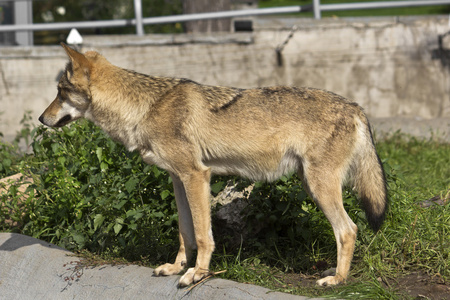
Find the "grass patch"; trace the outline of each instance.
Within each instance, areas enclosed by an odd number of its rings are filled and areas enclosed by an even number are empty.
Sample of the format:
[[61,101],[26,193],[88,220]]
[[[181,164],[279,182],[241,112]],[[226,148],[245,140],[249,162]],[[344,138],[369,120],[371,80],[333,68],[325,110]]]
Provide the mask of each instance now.
[[406,190],[418,201],[439,195],[444,197],[443,193],[447,193],[450,186],[450,144],[441,142],[433,138],[426,140],[404,135],[400,131],[396,133],[377,144],[377,148],[380,156],[388,160],[390,164],[395,168],[401,170]]
[[[246,227],[252,234],[243,239],[221,232],[219,227],[214,228],[217,247],[211,265],[213,271],[228,270],[217,276],[242,282],[251,283],[286,292],[310,296],[368,299],[405,299],[405,283],[400,279],[417,274],[427,278],[437,284],[448,284],[450,277],[450,205],[448,200],[450,187],[450,145],[433,140],[418,139],[397,132],[377,143],[378,152],[384,164],[389,186],[390,206],[384,226],[378,234],[371,232],[356,199],[350,190],[344,190],[344,204],[350,216],[358,226],[359,230],[349,282],[345,285],[331,288],[319,288],[314,285],[322,271],[336,265],[336,245],[330,224],[306,195],[297,177],[282,177],[279,181],[269,184],[257,183],[250,196],[250,204],[243,210],[246,214]],[[73,251],[81,251],[88,264],[137,262],[152,267],[174,259],[178,248],[177,215],[170,179],[166,173],[154,167],[145,165],[137,154],[129,153],[121,146],[113,142],[91,123],[80,121],[56,131],[39,126],[31,132],[34,156],[26,156],[10,145],[0,147],[0,157],[10,159],[9,169],[2,176],[18,171],[33,177],[34,183],[24,192],[13,186],[0,196],[0,230],[18,232],[48,241]],[[213,178],[213,191],[217,192],[229,178]],[[238,180],[244,189],[250,182]],[[20,222],[5,222],[12,219]]]

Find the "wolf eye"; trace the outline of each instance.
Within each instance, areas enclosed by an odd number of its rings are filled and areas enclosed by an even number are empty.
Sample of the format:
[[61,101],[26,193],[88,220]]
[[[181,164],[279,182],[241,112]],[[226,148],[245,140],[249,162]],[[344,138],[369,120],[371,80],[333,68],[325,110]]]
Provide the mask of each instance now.
[[64,90],[59,90],[58,93],[58,98],[60,102],[62,102],[66,101],[67,97],[65,93],[65,92],[62,91]]

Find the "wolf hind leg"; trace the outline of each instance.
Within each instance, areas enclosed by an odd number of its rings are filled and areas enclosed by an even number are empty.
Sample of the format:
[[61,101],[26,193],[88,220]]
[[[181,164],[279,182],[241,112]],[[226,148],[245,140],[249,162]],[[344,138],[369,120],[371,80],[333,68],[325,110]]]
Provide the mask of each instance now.
[[301,170],[299,172],[303,182],[310,195],[323,212],[331,224],[336,239],[337,249],[337,263],[336,274],[332,276],[328,276],[317,281],[317,284],[321,286],[335,285],[346,281],[349,272],[354,250],[357,232],[357,227],[350,218],[345,210],[343,205],[341,179],[338,172],[327,172],[328,168]]
[[174,263],[167,263],[158,267],[154,271],[155,276],[164,276],[175,275],[184,270],[192,254],[192,250],[196,248],[194,229],[191,212],[188,203],[184,186],[180,179],[175,175],[170,173],[173,183],[179,219],[179,237],[180,245],[178,253]]

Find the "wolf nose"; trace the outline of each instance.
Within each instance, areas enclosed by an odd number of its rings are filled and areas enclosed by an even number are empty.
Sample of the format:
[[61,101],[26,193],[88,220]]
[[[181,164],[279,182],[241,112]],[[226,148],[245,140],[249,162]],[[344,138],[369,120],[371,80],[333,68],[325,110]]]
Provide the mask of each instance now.
[[44,122],[44,118],[42,114],[38,119],[41,123],[45,125]]

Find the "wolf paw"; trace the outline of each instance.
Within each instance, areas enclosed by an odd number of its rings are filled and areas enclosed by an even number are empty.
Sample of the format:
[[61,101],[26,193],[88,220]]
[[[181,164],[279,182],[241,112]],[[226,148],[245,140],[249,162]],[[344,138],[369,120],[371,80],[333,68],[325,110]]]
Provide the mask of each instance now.
[[173,264],[167,263],[165,264],[160,266],[154,270],[154,275],[157,276],[164,276],[175,275],[182,271],[184,268],[184,264]]
[[341,277],[343,276],[336,275],[334,276],[328,276],[317,281],[317,285],[322,286],[331,286],[339,284],[344,282],[345,280]]
[[187,272],[180,278],[179,285],[181,287],[182,287],[190,285],[199,281],[210,274],[210,271],[197,268],[191,268],[187,270]]

